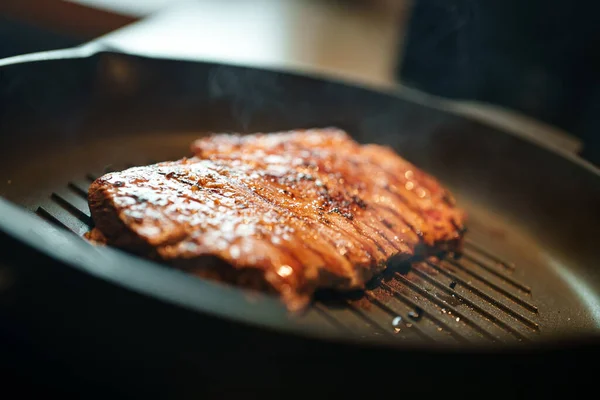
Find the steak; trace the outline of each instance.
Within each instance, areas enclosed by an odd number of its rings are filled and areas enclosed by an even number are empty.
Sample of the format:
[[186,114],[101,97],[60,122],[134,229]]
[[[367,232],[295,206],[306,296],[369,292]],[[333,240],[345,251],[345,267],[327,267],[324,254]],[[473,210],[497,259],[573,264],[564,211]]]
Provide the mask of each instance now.
[[192,146],[195,157],[108,173],[97,179],[89,188],[89,203],[95,226],[90,238],[198,275],[257,289],[278,293],[291,309],[303,308],[317,289],[328,288],[343,290],[358,289],[390,263],[461,250],[466,216],[455,204],[452,195],[433,178],[401,158],[391,148],[370,144],[361,146],[340,129],[319,129],[268,134],[240,135],[219,134],[197,140]]

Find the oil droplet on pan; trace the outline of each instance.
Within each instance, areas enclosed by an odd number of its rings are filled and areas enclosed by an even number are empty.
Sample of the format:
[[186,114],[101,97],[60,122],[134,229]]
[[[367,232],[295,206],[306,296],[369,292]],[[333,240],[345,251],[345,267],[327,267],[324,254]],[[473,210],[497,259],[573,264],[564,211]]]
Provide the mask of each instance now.
[[396,316],[392,321],[392,325],[394,329],[395,333],[401,332],[399,331],[402,329],[400,329],[402,322],[402,317],[400,316]]

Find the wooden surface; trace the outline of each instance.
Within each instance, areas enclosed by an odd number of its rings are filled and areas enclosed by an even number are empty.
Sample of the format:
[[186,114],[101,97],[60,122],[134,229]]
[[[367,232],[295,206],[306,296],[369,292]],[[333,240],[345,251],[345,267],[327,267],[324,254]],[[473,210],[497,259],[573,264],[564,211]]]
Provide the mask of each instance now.
[[109,11],[89,7],[75,3],[61,0],[0,0],[0,15],[43,29],[81,39],[90,40],[120,28],[136,21],[138,18]]

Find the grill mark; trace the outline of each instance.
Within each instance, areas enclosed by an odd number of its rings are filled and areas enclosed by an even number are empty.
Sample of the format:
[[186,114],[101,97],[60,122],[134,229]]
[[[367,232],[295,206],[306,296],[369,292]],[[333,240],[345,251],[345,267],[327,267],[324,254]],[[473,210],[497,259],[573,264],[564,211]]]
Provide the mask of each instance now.
[[[401,248],[394,242],[385,235],[382,231],[382,230],[386,228],[381,228],[379,229],[370,225],[371,224],[364,224],[368,227],[378,236],[388,242],[392,248],[392,249],[397,251],[397,252],[401,251]],[[375,241],[378,245],[378,247],[383,254],[387,256],[388,252],[379,245],[377,241]]]
[[[298,257],[298,256],[291,252],[290,249],[285,246],[279,246],[271,242],[268,245],[268,246],[278,251],[280,255],[287,255],[287,257],[281,257],[286,258],[292,261],[296,264],[296,270],[299,270],[301,265],[304,263]],[[196,183],[178,176],[173,176],[168,179],[174,179],[179,183],[184,186],[186,185],[190,187],[196,185]],[[231,188],[242,189],[242,187],[238,187],[232,184],[231,180],[228,180],[226,176],[218,172],[215,173],[225,180],[227,184],[229,184]],[[177,243],[181,243],[191,239],[195,231],[187,232],[187,236],[178,241]],[[179,195],[201,204],[204,203],[194,198],[187,195]],[[318,257],[325,265],[325,261],[322,256],[322,255],[313,251],[313,254],[318,256]],[[158,172],[162,175],[166,177],[166,174]],[[300,274],[296,274],[298,278],[298,276],[305,277]],[[241,238],[237,238],[238,242]],[[229,207],[230,211],[233,208]],[[274,284],[274,281],[269,283]],[[235,242],[231,244],[237,244]],[[211,170],[207,168],[205,169]],[[249,191],[247,192],[253,193]],[[264,269],[266,273],[266,269]]]
[[[371,185],[371,187],[384,191],[390,194],[397,199],[408,208],[408,211],[412,212],[423,223],[425,223],[425,219],[420,214],[413,211],[407,202],[407,199],[395,192],[391,191],[389,187],[381,187],[377,185]],[[406,217],[398,213],[386,205],[384,206],[389,209],[403,221],[405,225],[415,233],[418,237],[422,237],[422,231],[418,229],[411,223],[406,219]],[[349,158],[345,161],[349,163],[354,167],[358,169],[360,168],[358,164],[354,159]],[[382,206],[382,204],[378,204],[378,206]]]
[[[285,209],[278,204],[263,196],[259,193],[250,189],[242,180],[237,179],[235,187],[241,190],[249,197],[260,201],[285,213],[286,212],[292,214],[296,222],[308,222],[289,210]],[[307,244],[311,242],[304,237],[299,237],[298,234],[301,230],[294,226],[295,230],[293,236],[303,242],[311,252],[319,257],[324,261],[327,259],[332,260],[330,252],[322,251]],[[329,244],[335,254],[346,260],[348,265],[342,267],[349,267],[353,271],[353,265],[349,258],[344,255],[341,255],[334,244],[323,235],[322,234],[318,235],[325,239],[325,242]],[[338,257],[335,257],[336,263],[326,263],[325,265],[331,266],[332,264],[336,265],[340,265]],[[229,176],[223,177],[230,182],[233,182],[233,177]],[[345,273],[353,280],[355,279],[354,275]],[[310,221],[311,226],[315,224],[314,221]],[[301,261],[294,257],[297,261],[301,262]],[[347,270],[347,268],[342,269]]]
[[[355,219],[350,220],[346,219],[349,225],[350,225],[356,230],[359,235],[360,239],[366,239],[374,243],[379,253],[385,257],[388,257],[389,252],[377,241],[372,237],[375,235],[380,237],[384,240],[389,243],[393,250],[400,251],[402,250],[395,243],[382,233],[385,228],[373,226],[364,222],[353,220]],[[318,171],[315,171],[311,174],[318,176],[318,180],[325,181],[329,181],[329,175],[323,164]],[[346,208],[341,204],[335,201],[336,208]],[[368,231],[362,226],[363,225],[368,228]],[[358,212],[365,211],[359,210],[355,211]],[[299,174],[298,168],[295,169]],[[344,232],[348,232],[344,228]],[[371,212],[369,215],[373,215]]]
[[[421,218],[426,225],[428,220],[422,211],[421,213],[418,205],[411,202],[403,195],[400,192],[389,190],[390,193],[397,196],[409,209],[412,212]],[[416,179],[412,181],[416,188],[425,188],[430,191],[431,196],[435,191],[431,185],[422,185],[423,181],[429,183],[429,178],[422,171],[418,171],[416,167],[408,165],[409,168],[414,169],[416,174],[418,174],[420,179]],[[396,175],[390,174],[386,174],[396,185],[396,187],[404,187],[404,183],[398,179]],[[380,171],[386,172],[384,166],[371,162],[368,164]],[[449,193],[444,189],[440,198],[442,203],[446,205],[447,204],[446,200]],[[449,222],[456,228],[456,224],[453,215]],[[369,156],[369,160],[371,160],[369,152],[362,152],[365,153]],[[414,196],[414,194],[408,190],[407,192]],[[464,229],[464,226],[459,229]],[[387,190],[391,188],[384,188]],[[402,167],[401,169],[406,167]]]
[[[415,209],[416,205],[415,205],[399,192],[394,190],[389,186],[382,187],[377,185],[371,185],[372,188],[383,190],[391,195],[407,208],[407,211],[411,213],[421,224],[428,225],[428,220],[420,209]],[[419,237],[423,237],[423,233],[421,229],[416,228],[416,226],[408,221],[405,216],[399,213],[395,210],[386,205],[384,207],[391,211],[394,215],[398,216],[409,229]],[[360,170],[360,165],[350,156],[338,159],[336,154],[328,154],[332,160],[340,160],[353,166],[355,169]],[[378,171],[383,173],[386,177],[391,179],[395,184],[402,184],[393,174],[388,174],[384,168],[374,163],[368,162],[369,165]],[[320,166],[324,167],[325,160],[318,158]],[[431,191],[431,187],[425,186],[429,190]],[[339,168],[339,170],[344,171],[344,168]],[[348,180],[348,176],[343,177]],[[382,204],[378,204],[378,206],[383,206]],[[416,186],[421,187],[422,185]]]
[[[372,242],[381,254],[385,254],[384,249],[373,239],[358,230],[356,226],[349,221],[333,215],[329,218],[335,223],[329,226],[318,223],[320,222],[309,218],[301,217],[294,213],[299,219],[307,223],[310,221],[311,227],[316,227],[320,229],[324,228],[351,238],[354,244],[358,244],[372,259],[374,255],[373,249],[370,250],[366,245],[366,241]],[[293,211],[283,207],[272,201],[268,198],[259,194],[263,199],[273,206],[277,206],[281,211],[293,213]],[[265,180],[265,190],[268,186],[272,193],[276,195],[276,190],[270,186],[276,183]],[[342,225],[340,225],[345,223],[354,227],[357,234],[348,230]],[[329,240],[328,239],[325,235],[325,240]],[[257,192],[251,192],[257,194]]]
[[418,238],[422,237],[422,232],[414,227],[411,223],[406,220],[402,215],[392,208],[385,204],[379,204],[379,206],[387,210],[392,214],[397,217],[397,221],[406,225],[417,237]]
[[[354,228],[358,235],[352,235],[348,230],[341,226],[342,220],[333,218],[336,222],[334,231],[347,235],[351,235],[364,246],[365,239],[371,242],[375,245],[379,255],[384,258],[388,258],[403,250],[401,245],[397,244],[387,236],[383,232],[388,230],[380,222],[377,226],[373,226],[364,222],[348,220],[345,221]],[[263,170],[265,169],[265,164],[248,154],[234,153],[230,158],[239,160],[243,159],[246,163],[250,162],[256,166],[260,165]],[[330,181],[326,166],[320,164],[327,161],[319,160],[319,170],[311,173],[312,175],[317,177],[319,181]],[[270,186],[275,185],[280,188],[284,186],[276,179],[264,179],[265,183]],[[374,239],[375,235],[379,237],[389,244],[393,253],[383,247],[383,244]],[[420,231],[416,230],[411,224],[404,223],[418,235]],[[275,204],[270,198],[262,196],[266,201],[273,205]],[[288,152],[286,156],[292,159],[296,154]],[[344,206],[338,202],[334,202],[338,209]],[[294,168],[295,173],[301,173],[300,168]],[[365,250],[373,256],[375,256],[372,250]],[[395,236],[399,236],[393,232],[388,232]],[[273,199],[278,195],[274,193]],[[370,216],[378,214],[369,213]]]
[[[314,265],[313,268],[318,272],[318,267],[325,267],[333,265],[340,265],[340,260],[336,257],[331,258],[331,253],[324,250],[321,251],[309,245],[304,235],[298,235],[299,229],[295,226],[295,232],[291,235],[297,239],[305,246],[304,250],[309,252],[320,261],[319,265]],[[291,268],[295,271],[296,279],[301,278],[305,286],[315,286],[316,282],[310,282],[306,280],[306,275],[301,273],[301,265],[305,264],[305,260],[301,260],[300,255],[293,251],[291,247],[283,245],[279,245],[269,241],[269,247],[276,249],[281,254],[286,256],[296,264],[297,268]],[[218,173],[232,188],[240,190],[249,201],[256,200],[274,207],[280,208],[279,206],[249,189],[244,183],[238,180],[234,180],[225,175]],[[347,272],[347,268],[341,268],[344,270],[340,276],[340,271],[331,270],[332,274],[352,280],[353,276]],[[265,274],[268,270],[272,270],[277,267],[271,264],[268,268],[264,268]],[[295,222],[299,220],[298,215],[293,215]],[[333,244],[331,246],[338,256],[339,254]],[[348,265],[352,271],[352,264],[348,259]],[[274,281],[269,283],[276,284]]]
[[[384,256],[387,254],[387,250],[382,247],[382,244],[377,241],[372,237],[372,233],[376,234],[389,242],[380,232],[366,224],[358,222],[350,221],[346,222],[353,227],[357,232],[360,235],[359,238],[368,240],[372,242],[376,247],[380,254]],[[371,234],[366,233],[364,228],[359,225],[363,225],[370,228]],[[338,217],[337,220],[341,222],[341,217]],[[344,229],[345,234],[349,232]]]
[[[379,254],[385,257],[387,253],[386,249],[381,246],[383,245],[373,238],[372,235],[367,234],[364,229],[357,225],[357,224],[350,221],[348,223],[358,234],[358,241],[362,244],[366,241],[372,242],[375,246]],[[341,233],[345,234],[349,236],[356,236],[342,226],[336,224],[336,228],[337,227],[341,229]],[[371,250],[367,250],[372,258],[375,256],[374,252]],[[380,233],[375,230],[372,231],[381,237]],[[337,218],[337,222],[340,222],[341,218]],[[336,221],[335,217],[333,220]]]
[[[391,189],[391,187],[382,187],[373,185],[372,187],[379,188],[384,190],[400,201],[402,204],[406,206],[408,212],[412,213],[421,223],[425,225],[429,225],[426,218],[423,213],[415,212],[414,208],[408,200],[400,193]],[[402,220],[414,233],[420,237],[423,237],[423,232],[407,220],[404,215],[400,214],[395,210],[391,208],[386,206],[390,210]],[[348,160],[352,165],[358,168],[358,164],[353,160]],[[384,169],[372,163],[368,164],[374,166],[385,173]],[[454,222],[454,217],[452,217],[451,222],[453,225],[457,225]],[[435,242],[445,239],[436,238]],[[385,176],[391,176],[393,180],[395,178],[390,175]],[[380,206],[383,204],[379,204]]]
[[[407,197],[400,193],[401,192],[391,190],[391,186],[384,186],[382,189],[393,195],[403,203],[412,212],[423,219],[425,219],[421,213],[419,209],[415,209],[415,208],[411,201],[409,201]],[[400,186],[404,186],[393,174],[389,174],[385,169],[375,163],[369,162],[368,165],[376,170],[383,172],[386,177],[391,180],[395,185]],[[349,163],[356,168],[361,169],[358,163],[354,158],[348,157],[345,161]],[[372,185],[379,188],[381,188],[380,186]]]
[[[358,234],[358,237],[352,234],[342,226],[335,224],[335,228],[330,226],[335,232],[351,236],[358,241],[359,244],[364,245],[364,239],[366,239],[375,245],[379,254],[385,258],[393,257],[403,250],[401,246],[393,241],[387,236],[382,233],[388,229],[380,222],[378,227],[362,222],[347,221],[351,225]],[[388,186],[382,188],[406,206],[422,223],[426,223],[422,213],[415,211],[414,207],[410,201],[400,193],[393,190]],[[398,217],[409,229],[419,237],[423,236],[422,231],[418,229],[401,214],[387,205],[377,204],[388,210],[394,215]],[[315,157],[319,162],[319,171],[313,171],[312,176],[317,175],[321,181],[329,181],[328,170],[324,164],[326,160]],[[397,253],[391,253],[383,247],[381,243],[373,238],[373,236],[378,236],[390,245]],[[370,166],[384,173],[386,177],[390,177],[396,185],[400,181],[375,164],[369,163]],[[244,158],[238,156],[237,159],[243,159],[248,162],[265,165],[255,159],[247,153]],[[277,205],[268,197],[263,196],[254,191],[250,191],[250,193],[260,196],[264,201],[273,206]],[[348,162],[356,168],[359,168],[357,161],[349,157],[338,159]],[[337,251],[336,245],[320,232],[320,236],[323,238]],[[279,183],[274,179],[264,179],[265,183],[270,184],[274,184]],[[325,254],[311,247],[309,248],[323,258]],[[328,157],[338,162],[337,155],[333,154]],[[374,255],[372,251],[366,250],[373,259]],[[349,257],[343,255],[345,259],[352,263]],[[315,222],[311,221],[309,226],[314,227]],[[308,222],[301,218],[297,218],[304,222]],[[373,185],[376,188],[381,189],[379,186]],[[348,179],[348,177],[343,175],[344,179]],[[285,211],[293,213],[290,209]],[[299,173],[298,168],[294,171]],[[397,236],[393,232],[389,232]]]
[[[322,252],[314,247],[309,245],[310,241],[303,240],[304,245],[312,252],[318,255],[325,261],[326,265],[334,264],[332,260],[337,260],[339,257],[332,258],[329,252]],[[319,231],[319,236],[332,248],[336,255],[346,260],[351,269],[353,267],[353,263],[347,254],[342,254],[341,255],[334,242],[328,239],[326,235],[322,235]],[[315,222],[310,221],[311,229]]]
[[[372,252],[364,247],[365,243],[358,237],[337,225],[335,227],[331,226],[324,226],[313,220],[303,218],[294,213],[292,213],[297,221],[308,226],[310,228],[315,228],[321,238],[332,247],[334,252],[347,260],[351,268],[353,267],[353,263],[348,254],[340,254],[334,242],[330,240],[328,236],[323,234],[320,230],[324,228],[351,238],[354,244],[358,244],[363,250],[372,259]],[[249,191],[259,197],[264,201],[280,210],[287,212],[291,212],[278,204],[270,201],[268,197],[265,197],[258,193],[253,191]],[[320,256],[329,255],[328,253],[322,253],[311,246],[310,248],[317,252]]]
[[[383,219],[379,222],[397,236],[402,236],[404,239],[404,241],[418,241],[419,235],[415,232],[415,228],[407,221],[403,218],[404,217],[391,207],[384,203],[379,203],[377,204],[380,209],[380,214],[375,214]],[[408,234],[400,232],[396,233],[396,228],[404,228],[404,227],[409,229],[414,235],[414,238]],[[392,223],[387,219],[391,219],[395,225],[394,227]]]
[[[323,235],[320,231],[319,233],[319,237],[320,236],[335,249],[335,250],[339,255],[339,252],[335,243],[329,239],[327,235]],[[322,229],[322,227],[318,226],[318,224],[313,221],[302,221],[307,224],[308,224],[310,228],[314,228],[316,224],[317,226],[317,227]],[[340,256],[344,257],[351,264],[353,263],[352,262],[350,258],[345,254],[340,254]],[[333,229],[334,228],[328,228],[331,230],[342,234],[346,233],[345,231],[341,231]],[[363,244],[360,241],[359,244]],[[366,253],[369,250],[365,250]]]
[[[371,259],[388,258],[397,254],[403,249],[381,233],[381,228],[375,228],[365,224],[363,225],[371,229],[366,230],[364,227],[358,226],[359,222],[347,221],[349,220],[333,217],[334,225],[325,227],[348,238],[352,238],[354,243],[358,243],[369,256]],[[263,180],[265,190],[270,190],[274,196],[264,196],[257,191],[249,191],[252,193],[259,196],[266,202],[272,206],[287,212],[293,213],[300,220],[319,231],[319,235],[337,251],[337,246],[325,235],[320,230],[324,228],[319,222],[309,218],[308,219],[300,217],[291,210],[284,207],[273,201],[272,198],[277,198],[277,191],[283,186],[275,179],[268,178]],[[392,252],[385,249],[373,236],[380,236],[383,240],[387,241],[392,248]],[[259,161],[255,160],[246,153],[243,161],[262,166],[264,171],[264,165]],[[312,175],[323,181],[328,180],[326,176],[320,172],[314,171]],[[372,242],[375,246],[377,250],[365,248],[366,241]],[[344,227],[344,223],[350,225],[357,233],[355,234]],[[234,154],[233,158],[238,160],[242,159],[240,154]],[[353,265],[351,260],[348,256],[342,255]],[[298,168],[293,171],[299,173]],[[322,257],[323,253],[319,252]],[[378,251],[379,258],[376,253]]]

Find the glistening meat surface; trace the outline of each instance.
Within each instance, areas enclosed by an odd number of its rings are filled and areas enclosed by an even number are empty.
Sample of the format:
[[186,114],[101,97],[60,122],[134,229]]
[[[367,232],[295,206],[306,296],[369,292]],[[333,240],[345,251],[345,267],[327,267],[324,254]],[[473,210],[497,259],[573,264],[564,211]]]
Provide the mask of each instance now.
[[360,289],[369,279],[383,270],[390,260],[406,260],[418,256],[461,251],[465,213],[455,206],[451,194],[434,179],[400,157],[389,148],[376,145],[359,145],[342,131],[334,129],[315,130],[241,136],[221,134],[199,139],[191,146],[196,157],[125,170],[105,175],[94,182],[89,191],[89,204],[96,227],[93,237],[101,237],[108,244],[197,274],[279,293],[291,309],[304,307],[318,288]]

